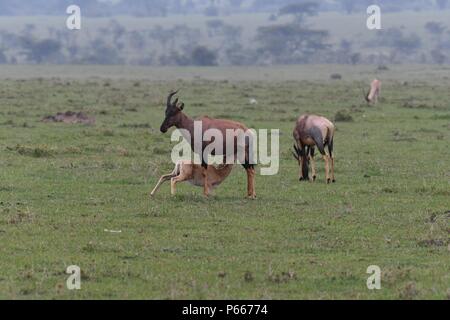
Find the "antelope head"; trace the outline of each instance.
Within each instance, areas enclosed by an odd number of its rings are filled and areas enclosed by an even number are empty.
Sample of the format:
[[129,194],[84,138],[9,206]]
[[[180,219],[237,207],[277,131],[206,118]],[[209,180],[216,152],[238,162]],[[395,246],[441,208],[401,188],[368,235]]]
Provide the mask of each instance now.
[[172,97],[178,93],[178,91],[174,91],[169,94],[169,95],[167,99],[167,102],[165,114],[165,118],[160,128],[161,133],[166,133],[171,126],[175,126],[180,123],[181,117],[181,112],[184,108],[184,103],[181,103],[183,102],[178,103],[178,98],[177,98],[172,102]]

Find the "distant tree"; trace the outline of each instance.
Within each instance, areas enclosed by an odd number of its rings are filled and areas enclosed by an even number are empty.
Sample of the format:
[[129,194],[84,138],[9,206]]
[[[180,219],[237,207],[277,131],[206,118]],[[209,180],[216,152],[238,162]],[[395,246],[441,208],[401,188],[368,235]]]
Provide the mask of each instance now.
[[225,25],[222,19],[214,19],[212,20],[208,20],[206,23],[208,30],[208,34],[210,37],[218,34],[221,28]]
[[350,63],[353,65],[355,65],[361,62],[362,58],[360,53],[353,53],[352,55],[351,53],[350,59]]
[[346,13],[350,14],[354,12],[359,2],[358,0],[341,0],[340,2],[342,6]]
[[393,52],[394,56],[398,53],[408,56],[414,53],[421,48],[422,44],[421,38],[417,34],[413,33],[405,35],[401,29],[395,28],[390,28],[381,32],[377,34],[377,40],[370,44],[372,45],[389,47],[395,50],[397,52]]
[[312,30],[304,28],[297,24],[285,24],[287,25],[266,26],[258,28],[256,39],[261,45],[259,50],[262,54],[269,55],[275,63],[307,63],[313,58],[314,54],[329,47],[326,43],[326,39],[328,38],[328,32],[319,30]]
[[448,0],[436,0],[436,3],[439,9],[442,10],[446,9],[448,5]]
[[57,59],[61,57],[61,45],[58,41],[51,39],[35,40],[34,38],[24,37],[22,39],[22,45],[25,54],[29,62],[42,63],[58,63]]
[[242,5],[244,1],[245,0],[229,0],[232,7],[236,8],[240,8]]
[[279,14],[280,16],[285,15],[293,15],[296,23],[303,23],[306,17],[311,16],[313,16],[318,14],[319,4],[315,2],[304,2],[302,3],[296,3],[287,5],[283,7],[279,10]]
[[442,35],[446,28],[442,23],[438,22],[428,22],[427,24],[426,22],[425,28],[429,33],[437,35]]
[[166,66],[187,66],[191,64],[192,64],[192,62],[191,58],[185,55],[183,55],[176,51],[172,51],[167,55],[162,55],[159,59],[160,64]]
[[219,14],[219,10],[216,6],[212,5],[208,7],[207,7],[204,12],[205,15],[211,17],[220,15]]
[[3,49],[0,49],[0,64],[5,64],[9,61],[8,60],[5,54]]
[[124,60],[120,56],[119,52],[116,48],[111,46],[101,38],[97,38],[90,43],[89,49],[83,56],[80,60],[80,63],[89,64],[112,65],[119,64],[123,64]]
[[217,65],[217,56],[215,52],[203,46],[197,46],[192,52],[191,57],[191,61],[193,65],[202,66],[213,66]]
[[440,65],[444,64],[446,62],[447,58],[447,57],[442,51],[438,49],[435,49],[430,52],[432,60],[436,63]]

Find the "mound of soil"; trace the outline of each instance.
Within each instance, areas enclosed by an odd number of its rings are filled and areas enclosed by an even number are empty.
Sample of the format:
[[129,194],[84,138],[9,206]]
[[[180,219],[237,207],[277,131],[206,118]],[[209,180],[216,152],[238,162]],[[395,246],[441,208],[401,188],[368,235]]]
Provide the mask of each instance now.
[[87,116],[85,113],[81,112],[76,112],[68,111],[64,113],[58,113],[55,115],[45,117],[41,120],[44,122],[61,122],[69,124],[75,124],[79,123],[84,124],[94,124],[95,122],[95,118]]

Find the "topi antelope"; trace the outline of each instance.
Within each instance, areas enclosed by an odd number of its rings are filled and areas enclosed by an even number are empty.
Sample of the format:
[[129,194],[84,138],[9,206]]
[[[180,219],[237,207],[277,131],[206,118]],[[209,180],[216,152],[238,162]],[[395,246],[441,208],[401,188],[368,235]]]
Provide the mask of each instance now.
[[[295,141],[293,155],[298,162],[300,167],[300,181],[307,180],[316,181],[316,171],[314,159],[315,148],[316,146],[324,159],[325,163],[325,167],[326,183],[335,182],[334,169],[334,160],[333,151],[335,127],[333,123],[324,117],[313,115],[303,115],[297,120],[293,134]],[[312,167],[312,179],[309,178],[309,165],[311,161]],[[326,154],[325,147],[328,147],[329,155]],[[330,173],[330,165],[331,167],[331,176]]]
[[372,81],[370,89],[366,95],[365,93],[365,100],[370,104],[377,104],[381,91],[381,81],[380,81],[376,79]]
[[[171,194],[175,196],[176,190],[176,184],[182,182],[187,181],[195,186],[204,186],[203,167],[200,165],[193,164],[190,160],[181,160],[176,163],[173,173],[162,176],[153,190],[150,195],[153,196],[164,182],[171,179]],[[208,188],[213,189],[222,183],[229,175],[233,169],[233,165],[222,165],[216,168],[217,167],[211,165],[207,167],[208,183]]]
[[[202,169],[204,191],[204,195],[208,197],[210,187],[208,165],[207,160],[203,156],[203,152],[207,146],[214,141],[195,141],[194,122],[195,121],[183,112],[184,107],[184,103],[178,103],[178,98],[172,103],[173,96],[179,91],[175,91],[170,93],[167,99],[167,104],[165,114],[165,118],[160,128],[161,133],[166,133],[170,127],[174,127],[187,130],[190,134],[190,145],[192,150],[196,152],[194,145],[201,144],[202,154],[199,154],[202,160]],[[220,132],[224,138],[223,141],[223,154],[214,154],[217,156],[223,156],[226,164],[227,150],[227,137],[226,130],[232,130],[236,132],[248,133],[249,129],[241,123],[229,120],[215,119],[204,116],[202,118],[195,120],[201,122],[202,126],[202,138],[206,130],[213,129]],[[232,137],[234,140],[234,150],[234,154],[236,160],[237,158],[238,148],[244,149],[245,157],[243,165],[247,173],[247,196],[252,199],[256,199],[255,184],[255,169],[250,160],[250,139],[245,139],[245,145],[239,145],[238,138],[236,134]]]

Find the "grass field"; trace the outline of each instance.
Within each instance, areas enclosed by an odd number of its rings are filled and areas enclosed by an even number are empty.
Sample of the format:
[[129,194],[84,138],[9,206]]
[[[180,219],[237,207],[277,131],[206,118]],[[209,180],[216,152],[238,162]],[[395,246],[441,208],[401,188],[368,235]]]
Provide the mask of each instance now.
[[[450,147],[450,80],[445,70],[431,67],[402,67],[377,75],[384,82],[382,102],[374,108],[363,105],[358,82],[373,80],[375,69],[326,66],[297,67],[229,69],[146,69],[94,68],[86,75],[78,68],[1,68],[0,89],[0,299],[132,299],[345,299],[450,299]],[[182,88],[180,95],[186,105],[185,112],[192,116],[207,115],[235,119],[255,128],[281,129],[280,171],[277,176],[257,176],[257,201],[244,200],[246,183],[244,170],[237,167],[211,199],[203,199],[201,188],[180,184],[177,196],[171,198],[168,183],[153,200],[148,195],[160,175],[172,171],[170,135],[162,135],[158,129],[163,118],[165,94],[172,88]],[[345,110],[354,121],[337,122],[336,147],[336,184],[326,186],[322,161],[318,161],[319,181],[313,184],[298,182],[298,168],[290,152],[294,122],[301,113],[315,112],[333,119],[339,110]],[[42,123],[41,117],[68,110],[83,111],[96,118],[95,126]],[[67,291],[65,270],[71,264],[82,268],[82,290]],[[382,290],[369,291],[366,286],[368,265],[379,265],[382,271]],[[343,75],[343,81],[331,81],[328,76],[337,71]],[[249,105],[249,98],[258,99],[258,105]],[[123,231],[112,234],[104,229]]]

